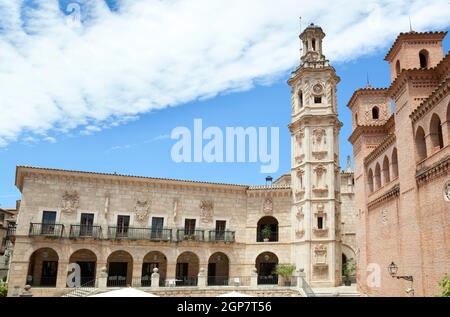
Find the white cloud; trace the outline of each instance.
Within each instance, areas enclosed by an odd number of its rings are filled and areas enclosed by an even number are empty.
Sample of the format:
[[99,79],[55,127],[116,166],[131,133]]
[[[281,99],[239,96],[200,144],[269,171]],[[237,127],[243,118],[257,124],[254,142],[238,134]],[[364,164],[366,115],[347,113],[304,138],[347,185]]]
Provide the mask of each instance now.
[[111,12],[102,1],[82,1],[83,26],[77,25],[60,11],[57,1],[39,1],[38,8],[22,7],[22,1],[0,0],[0,147],[28,133],[44,134],[54,130],[68,132],[77,127],[81,127],[82,134],[90,134],[106,127],[113,127],[149,111],[177,105],[197,99],[212,97],[222,92],[250,89],[257,83],[266,83],[296,66],[299,60],[298,17],[304,17],[304,24],[313,21],[323,26],[326,33],[325,52],[333,62],[347,61],[388,46],[397,33],[408,30],[411,15],[415,30],[442,29],[450,24],[448,13],[450,8],[447,0],[314,1],[288,0],[122,0],[118,11]]

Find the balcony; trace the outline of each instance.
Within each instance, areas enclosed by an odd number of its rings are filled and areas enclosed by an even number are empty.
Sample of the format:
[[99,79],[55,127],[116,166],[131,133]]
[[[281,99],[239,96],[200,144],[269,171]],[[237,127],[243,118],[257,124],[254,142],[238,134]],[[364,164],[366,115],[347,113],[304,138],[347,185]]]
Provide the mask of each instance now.
[[9,224],[7,228],[6,239],[9,240],[13,241],[16,234],[16,227],[17,227],[15,223],[13,224]]
[[58,238],[62,237],[64,233],[64,225],[60,224],[56,224],[36,223],[30,223],[29,236],[40,236]]
[[262,232],[258,232],[257,238],[257,242],[278,242],[278,231],[271,231],[270,234],[263,234]]
[[162,241],[172,241],[172,229],[160,229],[144,228],[122,227],[108,227],[108,239],[129,240],[139,240]]
[[177,241],[205,241],[205,231],[203,230],[194,230],[178,229],[177,232]]
[[235,242],[235,232],[233,231],[229,231],[211,230],[213,231],[209,231],[209,241],[212,242],[220,242],[231,243]]
[[87,238],[100,239],[102,235],[102,231],[100,226],[78,225],[71,225],[70,228],[69,238],[73,239],[78,238],[82,239]]

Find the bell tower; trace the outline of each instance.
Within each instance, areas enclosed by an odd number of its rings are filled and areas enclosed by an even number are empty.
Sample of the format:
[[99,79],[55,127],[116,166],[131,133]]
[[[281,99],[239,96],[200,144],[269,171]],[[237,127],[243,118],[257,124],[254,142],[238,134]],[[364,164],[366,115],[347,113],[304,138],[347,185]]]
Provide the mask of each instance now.
[[321,27],[312,24],[299,35],[304,48],[299,67],[293,73],[288,83],[291,87],[292,97],[292,115],[289,127],[291,134],[291,184],[293,192],[292,213],[292,221],[295,225],[292,234],[294,245],[295,266],[305,270],[307,280],[314,286],[333,286],[340,285],[341,279],[340,189],[339,138],[339,131],[342,125],[338,118],[337,110],[336,87],[340,79],[325,57],[322,44],[325,34]]

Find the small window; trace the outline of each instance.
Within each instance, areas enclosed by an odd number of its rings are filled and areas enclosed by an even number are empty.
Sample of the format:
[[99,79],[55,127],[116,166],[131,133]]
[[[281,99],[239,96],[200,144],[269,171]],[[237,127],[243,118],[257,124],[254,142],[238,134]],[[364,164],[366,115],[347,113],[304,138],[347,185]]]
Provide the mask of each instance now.
[[321,104],[322,102],[322,97],[315,97],[314,100],[315,104]]
[[195,233],[196,225],[196,219],[185,219],[185,234],[192,235]]
[[378,107],[374,107],[372,110],[372,117],[374,120],[378,120],[379,118],[379,111]]
[[396,66],[396,73],[398,77],[399,73],[400,75],[401,69],[400,61],[397,61]]
[[356,113],[354,118],[355,120],[355,125],[358,126],[358,114]]
[[322,228],[323,230],[323,217],[318,217],[317,220],[317,228],[321,230]]
[[303,95],[301,89],[298,93],[298,104],[300,109],[303,108]]
[[312,39],[312,48],[315,52],[316,50],[316,40],[314,39]]
[[422,50],[419,54],[420,66],[422,68],[427,68],[428,66],[428,52],[426,50]]

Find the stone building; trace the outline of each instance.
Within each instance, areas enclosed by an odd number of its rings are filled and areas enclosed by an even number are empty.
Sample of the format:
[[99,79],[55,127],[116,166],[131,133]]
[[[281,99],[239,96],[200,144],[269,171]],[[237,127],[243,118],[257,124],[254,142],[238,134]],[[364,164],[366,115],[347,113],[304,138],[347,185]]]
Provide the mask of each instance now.
[[154,268],[159,268],[161,286],[197,286],[199,276],[207,276],[207,286],[228,285],[249,285],[251,276],[257,274],[258,285],[279,284],[283,283],[273,271],[277,264],[293,264],[299,270],[304,270],[306,280],[313,286],[335,286],[341,283],[342,259],[354,258],[354,240],[353,175],[349,163],[345,171],[340,171],[338,138],[341,125],[337,118],[336,86],[339,79],[322,52],[322,41],[325,35],[320,27],[311,25],[300,36],[304,48],[300,64],[289,81],[292,91],[292,119],[289,128],[292,135],[292,170],[273,183],[260,186],[210,183],[18,166],[16,172],[16,185],[22,194],[10,274],[10,294],[15,287],[31,284],[35,295],[51,295],[65,288],[70,263],[79,263],[82,284],[95,284],[96,278],[106,270],[109,286],[149,286],[149,280]]
[[9,264],[10,254],[11,254],[13,245],[10,239],[11,231],[15,227],[16,213],[16,209],[10,208],[6,208],[4,209],[0,208],[0,270],[0,280],[7,276]]
[[[369,86],[355,92],[348,105],[353,115],[353,131],[350,140],[353,145],[355,165],[355,195],[358,278],[359,291],[370,295],[393,296],[415,295],[422,296],[433,296],[439,293],[438,281],[450,272],[450,180],[449,176],[450,150],[450,55],[444,56],[442,45],[446,32],[411,32],[400,34],[385,58],[391,69],[391,87],[375,89]],[[387,268],[393,263],[399,270],[394,278]],[[407,279],[397,277],[408,275]]]

